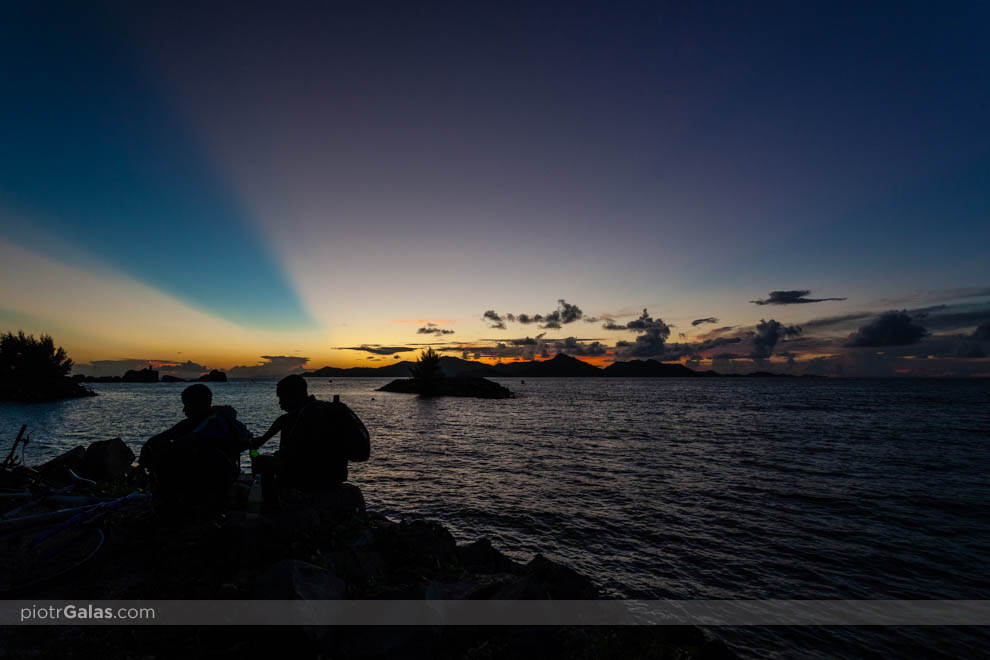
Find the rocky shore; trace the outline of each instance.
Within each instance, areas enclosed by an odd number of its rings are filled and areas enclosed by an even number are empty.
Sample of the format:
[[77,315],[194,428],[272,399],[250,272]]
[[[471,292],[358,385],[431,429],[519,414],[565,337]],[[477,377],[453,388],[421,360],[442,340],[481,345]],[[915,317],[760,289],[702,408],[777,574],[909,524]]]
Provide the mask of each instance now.
[[9,401],[27,403],[51,402],[66,399],[96,396],[96,393],[67,377],[58,378],[39,382],[29,380],[0,383],[0,401]]
[[[588,577],[538,554],[524,564],[509,558],[484,538],[460,543],[440,522],[422,520],[392,520],[367,509],[361,489],[349,483],[315,496],[289,490],[278,509],[251,520],[245,512],[250,475],[243,475],[223,506],[167,516],[150,502],[119,510],[110,520],[106,546],[97,559],[69,577],[17,597],[40,599],[303,599],[586,600],[600,598],[600,591]],[[226,657],[441,658],[735,658],[730,649],[693,627],[302,627],[294,628],[71,628],[9,628],[0,630],[0,646],[16,657],[91,657],[90,652],[109,659],[143,657]],[[120,493],[126,489],[121,481],[99,485],[96,491]]]

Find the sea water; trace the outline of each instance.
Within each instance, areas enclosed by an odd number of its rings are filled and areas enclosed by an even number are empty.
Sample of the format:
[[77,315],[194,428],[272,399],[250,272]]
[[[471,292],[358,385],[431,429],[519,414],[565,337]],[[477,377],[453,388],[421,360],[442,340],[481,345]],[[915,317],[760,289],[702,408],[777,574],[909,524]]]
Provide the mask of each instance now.
[[[362,488],[369,507],[394,519],[420,517],[440,520],[464,543],[485,536],[508,555],[525,562],[537,551],[588,574],[612,597],[692,599],[990,599],[990,384],[989,380],[637,379],[497,379],[518,394],[511,400],[434,399],[375,391],[387,379],[310,379],[310,391],[325,400],[337,393],[364,420],[372,434],[372,460],[350,466],[350,480]],[[51,404],[0,404],[0,450],[5,454],[22,422],[32,434],[24,458],[33,464],[79,444],[120,436],[137,452],[143,440],[181,419],[180,384],[94,384],[100,396]],[[863,657],[984,655],[990,640],[984,628],[756,628],[710,629],[749,657]],[[233,405],[253,433],[262,434],[279,413],[273,382],[210,383],[216,404]],[[277,436],[263,451],[277,448]]]

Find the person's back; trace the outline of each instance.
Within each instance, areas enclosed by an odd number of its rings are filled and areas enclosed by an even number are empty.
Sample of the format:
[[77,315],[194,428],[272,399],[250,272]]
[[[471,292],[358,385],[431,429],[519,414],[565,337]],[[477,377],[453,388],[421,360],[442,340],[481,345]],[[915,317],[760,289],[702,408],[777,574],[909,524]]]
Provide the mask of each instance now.
[[193,430],[192,434],[200,444],[215,448],[227,457],[233,464],[239,464],[240,454],[249,446],[250,436],[244,424],[237,420],[237,411],[231,406],[212,406],[210,415]]
[[314,491],[332,488],[346,481],[348,476],[348,460],[366,460],[368,455],[355,455],[352,449],[354,435],[361,436],[364,446],[368,446],[368,434],[360,420],[344,405],[338,402],[321,401],[307,394],[306,380],[298,376],[290,376],[280,381],[277,391],[281,406],[289,413],[282,424],[280,448],[277,454],[282,463],[280,485],[307,491]]
[[212,406],[212,394],[205,385],[197,384],[186,389],[182,396],[187,419],[149,440],[142,450],[139,465],[147,469],[152,478],[154,489],[161,499],[172,504],[195,505],[207,499],[216,499],[223,495],[239,474],[239,455],[246,448],[249,435],[243,424],[236,420],[236,411],[230,406]]
[[338,443],[334,443],[328,432],[327,402],[318,400],[310,396],[308,402],[296,412],[283,429],[280,444],[280,454],[285,466],[284,473],[285,484],[306,491],[322,490],[336,486],[347,480],[348,473],[346,453]]

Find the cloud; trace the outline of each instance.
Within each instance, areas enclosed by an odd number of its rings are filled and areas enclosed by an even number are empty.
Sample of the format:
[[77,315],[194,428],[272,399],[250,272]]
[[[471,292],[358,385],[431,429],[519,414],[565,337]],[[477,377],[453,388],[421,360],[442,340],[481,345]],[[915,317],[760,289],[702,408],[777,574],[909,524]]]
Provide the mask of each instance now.
[[739,326],[722,326],[724,327],[715,328],[705,333],[698,335],[698,338],[703,339],[708,339],[717,337],[725,335],[736,329]]
[[712,317],[708,317],[704,318],[696,319],[691,322],[691,326],[697,326],[703,324],[715,324],[719,322],[719,319]]
[[600,356],[607,354],[607,347],[602,344],[598,341],[594,341],[590,343],[586,343],[579,340],[574,337],[565,338],[567,339],[554,341],[552,344],[558,353],[563,353],[576,356]]
[[[640,317],[626,324],[625,329],[631,330],[640,333],[632,343],[626,342],[617,342],[616,346],[623,350],[617,351],[617,356],[639,358],[663,356],[665,352],[665,343],[670,334],[670,327],[659,318],[655,319],[649,316],[647,309],[644,309]],[[605,323],[604,329],[617,329],[609,326],[615,324]]]
[[714,355],[712,358],[712,369],[724,373],[734,371],[734,366],[733,361],[742,357],[741,355],[727,352]]
[[545,315],[538,314],[532,315],[524,313],[520,314],[507,314],[503,316],[498,314],[493,310],[485,311],[482,317],[492,322],[491,328],[498,329],[505,329],[505,322],[517,322],[525,325],[535,323],[544,329],[560,329],[563,325],[571,323],[583,317],[583,312],[578,306],[568,303],[563,299],[559,299],[557,309]]
[[806,297],[810,294],[810,290],[788,290],[784,291],[771,291],[768,298],[763,300],[754,300],[748,301],[760,305],[783,305],[809,303],[814,303],[828,301],[841,301],[847,298],[837,298],[837,297],[813,299]]
[[441,328],[436,323],[427,323],[427,325],[419,328],[417,331],[418,334],[426,334],[445,335],[454,334],[454,330]]
[[956,330],[980,325],[985,322],[990,321],[990,307],[968,305],[950,306],[952,307],[940,306],[936,308],[927,308],[923,310],[908,310],[916,318],[925,318],[925,327],[932,331],[945,330]]
[[[917,321],[924,318],[924,326],[931,331],[947,331],[964,329],[976,326],[983,322],[990,321],[990,307],[985,303],[965,303],[954,305],[939,304],[906,310],[903,312]],[[801,323],[801,327],[806,331],[835,332],[839,331],[852,332],[856,330],[856,322],[866,319],[876,320],[878,316],[872,312],[857,312],[843,315],[814,319]]]
[[[582,310],[575,305],[568,303],[563,299],[559,299],[557,309],[547,314],[542,316],[542,324],[539,326],[544,329],[560,329],[562,325],[571,323],[582,318],[583,314]],[[540,323],[540,315],[536,315],[532,317],[537,323]],[[521,318],[527,316],[523,314],[516,318]]]
[[849,325],[852,321],[859,321],[873,316],[872,312],[857,312],[848,314],[814,319],[802,323],[801,327],[806,330],[814,329],[815,330],[821,330]]
[[882,314],[875,320],[863,326],[855,333],[851,335],[845,345],[849,347],[869,347],[900,346],[914,344],[929,334],[925,328],[917,324],[906,311],[889,311]]
[[542,333],[533,338],[528,336],[524,338],[507,340],[510,345],[517,346],[534,346],[538,345],[545,335],[547,333]]
[[712,350],[721,346],[738,344],[742,342],[744,337],[719,337],[699,342],[690,342],[682,343],[666,344],[664,352],[662,356],[665,359],[677,359],[683,357],[689,357],[695,360],[702,358],[701,353]]
[[777,357],[783,357],[787,359],[787,366],[789,370],[795,366],[797,354],[792,352],[787,351],[777,352]]
[[754,347],[750,357],[755,360],[765,360],[771,356],[775,347],[780,340],[789,337],[795,337],[802,333],[802,328],[795,326],[785,326],[773,319],[772,319],[768,321],[762,320],[757,324],[753,339]]
[[557,300],[559,305],[558,311],[560,316],[560,323],[567,324],[575,321],[581,319],[583,313],[581,309],[575,305],[567,303],[564,299]]
[[397,353],[408,352],[418,350],[414,347],[404,346],[384,346],[376,344],[362,344],[364,345],[349,347],[341,347],[337,350],[347,350],[362,351],[380,355],[391,355]]
[[990,341],[990,321],[985,321],[979,325],[969,338],[982,341]]
[[969,298],[990,297],[990,286],[973,286],[948,289],[920,291],[898,298],[881,299],[870,304],[874,307],[884,307],[906,305],[914,303],[926,302],[947,301]]
[[465,360],[470,356],[476,359],[483,357],[532,360],[538,357],[548,358],[557,353],[565,353],[577,356],[605,356],[610,348],[596,339],[571,337],[561,340],[545,339],[546,332],[533,337],[529,336],[504,340],[484,339],[480,341],[491,343],[487,345],[469,344],[452,344],[448,350],[458,352]]
[[157,367],[161,373],[173,375],[178,377],[187,378],[197,377],[206,372],[210,371],[210,367],[188,360],[181,363],[165,364],[161,364]]
[[489,327],[493,329],[506,329],[505,320],[493,310],[488,310],[483,313],[482,318],[489,320],[491,323]]
[[388,322],[390,323],[401,324],[418,325],[431,324],[435,325],[455,323],[454,319],[393,319]]
[[695,345],[694,352],[710,350],[720,346],[740,343],[743,339],[740,337],[717,337],[715,338],[706,340]]
[[275,378],[284,376],[297,371],[302,371],[309,361],[309,357],[285,356],[260,356],[264,363],[250,366],[236,366],[227,371],[228,378]]

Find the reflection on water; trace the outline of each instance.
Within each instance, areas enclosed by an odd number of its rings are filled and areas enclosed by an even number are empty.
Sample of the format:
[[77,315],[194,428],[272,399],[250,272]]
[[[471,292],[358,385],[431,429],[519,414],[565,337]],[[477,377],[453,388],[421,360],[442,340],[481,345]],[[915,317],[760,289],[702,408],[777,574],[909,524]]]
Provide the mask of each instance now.
[[[820,381],[756,379],[673,379],[643,380],[537,379],[503,382],[521,395],[516,400],[424,399],[374,391],[384,379],[311,380],[311,390],[322,399],[337,393],[363,418],[373,435],[373,460],[351,466],[351,480],[363,487],[369,506],[392,517],[423,516],[441,519],[463,541],[485,536],[520,560],[540,551],[590,574],[613,595],[649,598],[990,598],[990,525],[986,512],[990,496],[990,381]],[[100,397],[53,404],[0,406],[0,438],[7,447],[22,422],[34,430],[29,462],[78,444],[119,435],[137,450],[144,439],[181,418],[180,384],[99,384]],[[742,647],[813,657],[859,656],[865,644],[883,656],[921,645],[927,656],[986,647],[984,630],[760,629],[721,631]],[[273,382],[210,384],[217,403],[234,405],[250,429],[259,435],[279,413]]]

